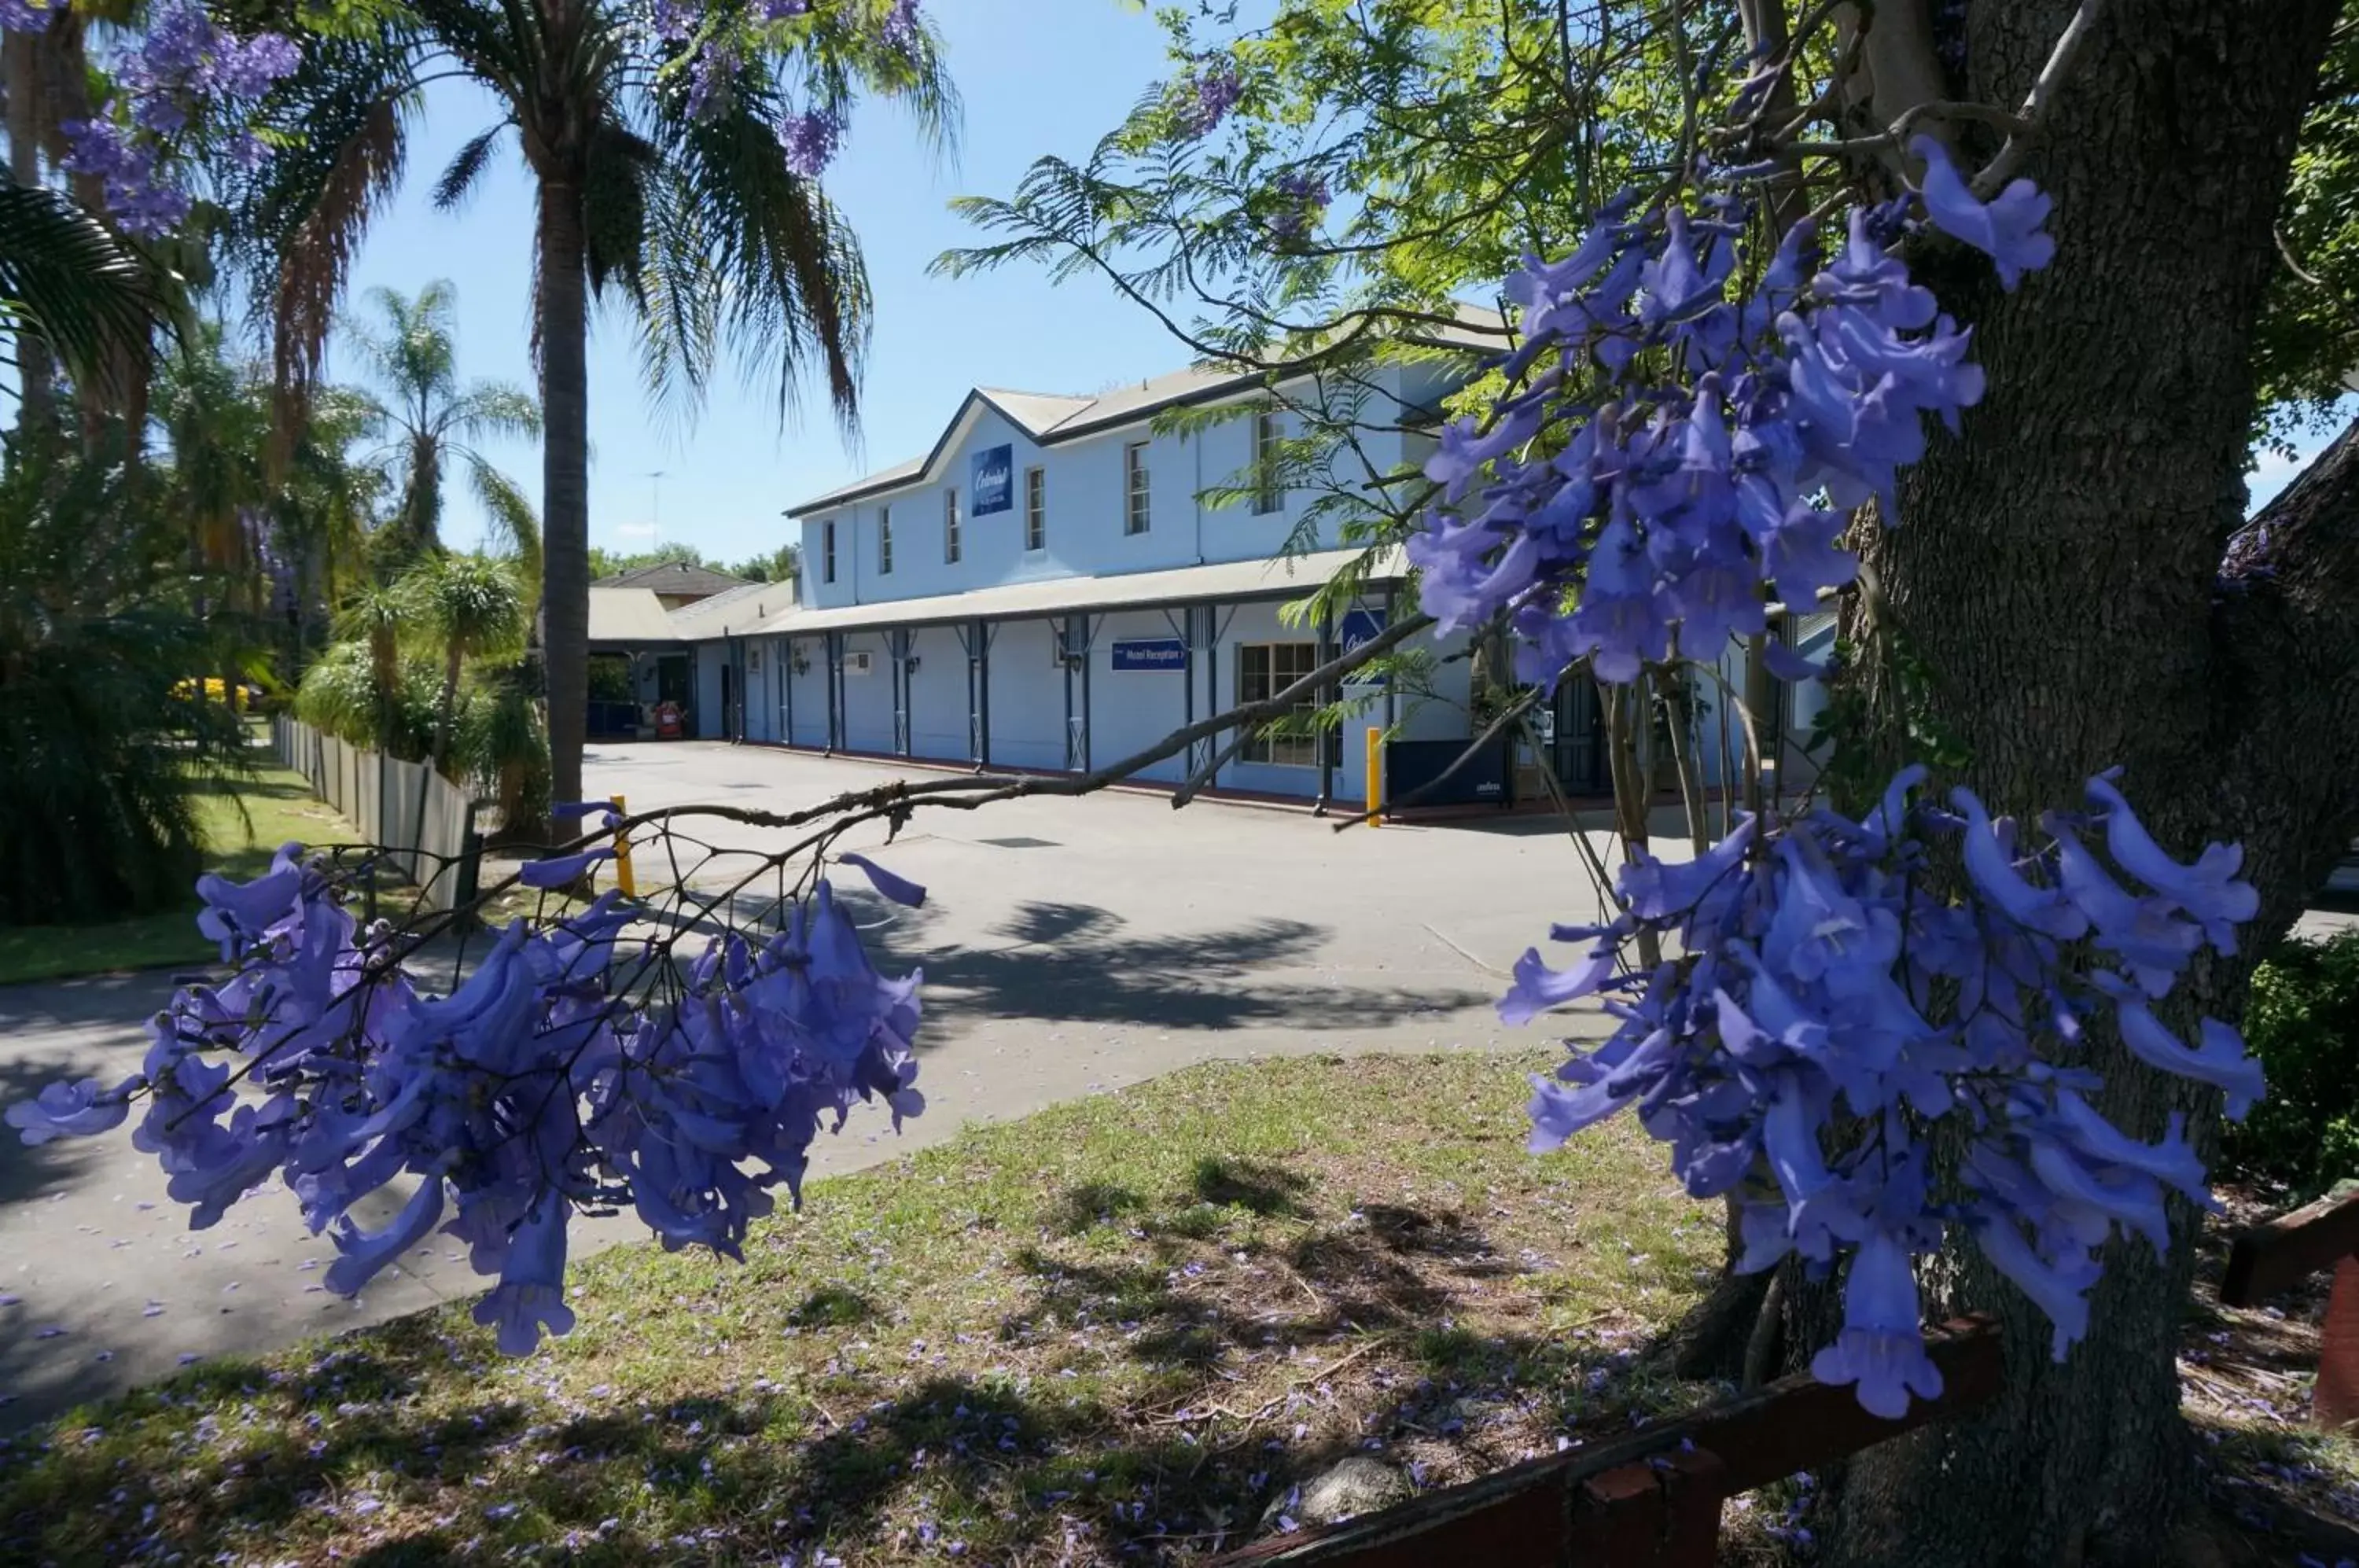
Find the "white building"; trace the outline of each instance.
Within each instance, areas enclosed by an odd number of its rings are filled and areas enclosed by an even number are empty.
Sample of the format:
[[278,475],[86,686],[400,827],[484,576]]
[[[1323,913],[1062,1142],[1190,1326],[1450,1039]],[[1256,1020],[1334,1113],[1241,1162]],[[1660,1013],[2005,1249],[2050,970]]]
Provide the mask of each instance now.
[[[1152,428],[1166,410],[1267,403],[1257,376],[1190,370],[1085,398],[976,388],[959,405],[929,452],[789,508],[800,529],[801,578],[797,606],[731,636],[710,676],[700,660],[700,710],[730,681],[732,736],[811,749],[1003,768],[1084,771],[1135,754],[1190,722],[1281,691],[1348,645],[1381,628],[1395,609],[1398,566],[1383,569],[1335,626],[1288,625],[1279,614],[1361,553],[1343,546],[1341,508],[1327,508],[1306,551],[1281,559],[1319,493],[1269,484],[1240,504],[1209,506],[1204,493],[1266,473],[1294,416],[1266,408],[1182,433]],[[1214,789],[1355,802],[1364,798],[1364,728],[1399,718],[1408,739],[1463,740],[1467,663],[1442,666],[1436,701],[1404,706],[1366,687],[1368,716],[1326,744],[1300,735],[1252,737],[1213,776]],[[1365,482],[1415,470],[1429,451],[1440,400],[1472,371],[1472,355],[1457,363],[1430,358],[1371,368],[1354,414]],[[1211,742],[1142,769],[1141,779],[1176,784],[1212,760]],[[1454,333],[1454,347],[1496,349],[1498,339]]]
[[[1398,561],[1380,568],[1336,625],[1312,626],[1280,614],[1359,556],[1342,540],[1343,509],[1312,506],[1344,480],[1332,469],[1318,491],[1256,482],[1296,416],[1272,409],[1258,376],[1190,369],[1088,398],[976,388],[959,404],[928,452],[793,506],[802,573],[786,607],[780,584],[727,593],[669,615],[675,645],[696,655],[690,734],[819,751],[998,769],[1084,772],[1133,756],[1191,722],[1277,692],[1407,609]],[[1412,699],[1375,683],[1344,689],[1363,708],[1332,736],[1252,735],[1211,774],[1213,790],[1357,804],[1364,800],[1366,732],[1398,724],[1385,767],[1387,800],[1397,801],[1457,760],[1479,728],[1469,700],[1475,662],[1461,640],[1440,643],[1427,693]],[[1473,319],[1434,343],[1469,352],[1372,366],[1353,404],[1355,483],[1414,473],[1430,452],[1440,403],[1502,340]],[[1584,676],[1563,682],[1541,725],[1559,780],[1578,796],[1609,789],[1594,688]],[[1506,801],[1516,789],[1503,743],[1422,798],[1428,802]],[[1209,768],[1226,741],[1206,740],[1138,771],[1141,780],[1174,785]],[[1698,704],[1703,774],[1717,783],[1722,730],[1741,749],[1742,735],[1709,699]],[[1154,429],[1158,414],[1229,405],[1238,417],[1179,431]],[[1249,493],[1237,504],[1209,506],[1205,496],[1223,488]],[[1308,403],[1310,382],[1286,389]]]

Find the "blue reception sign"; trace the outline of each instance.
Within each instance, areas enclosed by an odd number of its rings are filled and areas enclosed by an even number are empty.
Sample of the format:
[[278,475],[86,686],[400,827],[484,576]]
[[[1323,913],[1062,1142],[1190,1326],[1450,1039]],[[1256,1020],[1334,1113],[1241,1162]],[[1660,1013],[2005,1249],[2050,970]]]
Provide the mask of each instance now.
[[[1340,652],[1347,653],[1381,634],[1386,626],[1384,611],[1362,608],[1347,611],[1339,624],[1337,633]],[[1348,683],[1382,685],[1385,677],[1362,670],[1345,678]]]
[[970,516],[978,517],[1009,510],[1013,505],[1012,463],[1012,447],[1003,444],[975,452],[972,461],[972,492]]
[[1112,644],[1112,669],[1115,671],[1181,671],[1187,665],[1187,650],[1181,638],[1116,639]]

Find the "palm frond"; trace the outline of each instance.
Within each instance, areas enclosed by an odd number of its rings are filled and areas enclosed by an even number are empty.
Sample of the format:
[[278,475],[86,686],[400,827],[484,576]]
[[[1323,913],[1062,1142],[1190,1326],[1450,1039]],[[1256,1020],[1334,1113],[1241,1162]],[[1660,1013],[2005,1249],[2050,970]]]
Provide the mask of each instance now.
[[[697,254],[679,259],[674,272],[688,287],[708,292],[705,306],[752,383],[766,375],[774,380],[781,419],[793,412],[801,375],[810,360],[818,360],[838,422],[848,431],[855,427],[859,364],[866,347],[872,301],[858,242],[816,183],[792,172],[774,127],[775,94],[764,91],[756,71],[748,71],[720,114],[701,122],[668,113],[658,121],[667,178],[679,182],[670,198],[697,221],[655,238],[690,243]],[[697,367],[689,384],[700,384],[705,367]]]
[[472,192],[503,135],[510,128],[512,122],[504,120],[463,143],[436,182],[429,198],[438,211],[456,211]]
[[0,310],[38,333],[78,383],[118,394],[125,389],[114,385],[129,353],[144,362],[154,330],[168,319],[167,298],[150,264],[113,235],[102,223],[57,191],[0,179]]
[[518,485],[478,454],[466,453],[473,492],[514,554],[518,577],[527,594],[527,618],[537,604],[541,576],[541,535],[536,510]]

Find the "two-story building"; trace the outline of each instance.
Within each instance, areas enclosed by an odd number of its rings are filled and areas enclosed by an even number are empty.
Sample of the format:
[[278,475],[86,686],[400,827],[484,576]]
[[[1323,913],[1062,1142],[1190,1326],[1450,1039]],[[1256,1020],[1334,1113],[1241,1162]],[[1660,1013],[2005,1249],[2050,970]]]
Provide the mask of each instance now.
[[[1295,415],[1273,407],[1259,376],[1191,369],[1083,397],[976,387],[960,403],[928,452],[788,509],[799,532],[800,572],[792,604],[723,595],[675,634],[697,645],[696,734],[819,751],[1011,769],[1088,772],[1133,756],[1193,722],[1277,693],[1408,609],[1400,560],[1380,563],[1348,610],[1326,626],[1286,612],[1361,554],[1340,538],[1345,509],[1315,502],[1340,490],[1342,471],[1330,467],[1317,488],[1286,484]],[[1355,804],[1364,800],[1367,730],[1392,729],[1385,792],[1390,803],[1456,765],[1441,800],[1506,800],[1515,788],[1504,741],[1470,766],[1458,761],[1486,721],[1472,693],[1513,684],[1503,658],[1475,657],[1461,638],[1422,642],[1436,654],[1424,691],[1411,696],[1374,681],[1343,689],[1362,708],[1336,735],[1208,738],[1137,771],[1137,779],[1171,785],[1202,774],[1213,790]],[[1432,450],[1440,405],[1503,341],[1495,316],[1473,310],[1429,342],[1455,352],[1371,366],[1350,390],[1355,483],[1414,474]],[[1537,724],[1558,780],[1577,797],[1610,789],[1594,686],[1579,676],[1564,681]],[[1708,783],[1744,746],[1743,728],[1699,687],[1697,750]],[[1160,414],[1226,407],[1237,417],[1158,430]],[[1312,402],[1308,381],[1286,388],[1298,405]]]
[[[1347,614],[1322,626],[1280,615],[1359,555],[1339,538],[1344,510],[1331,505],[1312,522],[1313,499],[1345,482],[1338,466],[1318,490],[1282,484],[1279,452],[1297,431],[1256,376],[1190,369],[1084,397],[975,388],[960,404],[928,452],[793,506],[802,558],[797,605],[734,635],[722,652],[734,698],[729,730],[745,739],[820,750],[1014,768],[1086,771],[1135,754],[1192,721],[1281,691],[1398,610],[1399,562],[1382,565]],[[1433,700],[1397,703],[1375,684],[1361,688],[1370,717],[1327,742],[1295,735],[1251,736],[1212,775],[1213,789],[1348,801],[1362,800],[1365,724],[1401,721],[1405,736],[1441,741],[1467,736],[1466,659],[1440,666]],[[1375,365],[1353,392],[1353,481],[1370,484],[1416,469],[1430,451],[1440,400],[1504,341],[1472,311],[1468,325],[1434,339],[1463,354]],[[1142,779],[1175,784],[1213,761],[1211,741],[1141,770]],[[1155,429],[1159,414],[1237,404],[1239,416],[1180,431]],[[1225,485],[1249,493],[1216,507],[1205,495]]]

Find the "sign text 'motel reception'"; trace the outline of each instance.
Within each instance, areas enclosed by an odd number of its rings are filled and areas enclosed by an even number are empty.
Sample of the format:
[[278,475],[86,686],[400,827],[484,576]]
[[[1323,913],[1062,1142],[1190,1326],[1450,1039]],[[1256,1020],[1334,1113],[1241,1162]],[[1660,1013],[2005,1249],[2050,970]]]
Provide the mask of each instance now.
[[1012,447],[1003,444],[976,452],[972,460],[972,490],[970,516],[979,517],[1008,510],[1012,506]]
[[1186,669],[1187,650],[1181,638],[1116,639],[1112,645],[1112,669],[1116,671],[1179,671]]

